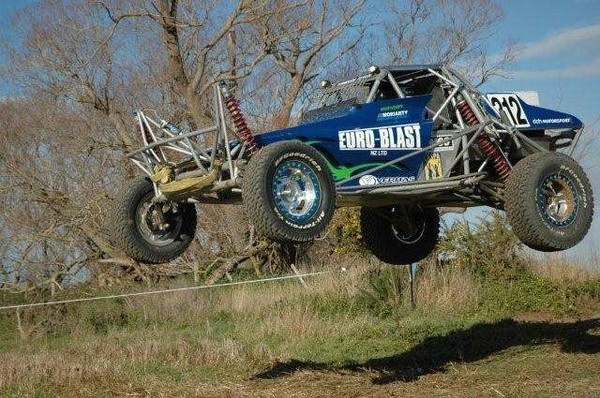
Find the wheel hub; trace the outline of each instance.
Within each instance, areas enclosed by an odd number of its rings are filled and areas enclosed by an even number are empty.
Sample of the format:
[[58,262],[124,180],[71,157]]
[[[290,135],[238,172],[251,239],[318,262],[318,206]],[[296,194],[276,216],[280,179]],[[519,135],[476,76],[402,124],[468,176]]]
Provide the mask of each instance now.
[[423,209],[419,206],[412,207],[402,206],[394,206],[389,210],[388,219],[392,222],[391,226],[394,237],[401,242],[407,244],[411,244],[417,242],[424,235],[426,221]]
[[181,215],[177,210],[174,204],[166,203],[157,203],[153,202],[154,195],[151,192],[140,204],[136,213],[136,224],[140,232],[143,239],[154,245],[163,246],[173,242],[180,232],[182,224],[182,219]]
[[546,176],[542,182],[538,190],[537,201],[538,209],[544,219],[552,225],[560,227],[564,227],[570,225],[576,217],[579,204],[579,199],[574,188],[574,183],[570,177],[556,173]]
[[305,221],[314,216],[319,206],[321,199],[321,189],[318,178],[315,173],[306,163],[296,160],[290,160],[281,163],[277,168],[273,177],[273,196],[275,204],[280,213],[287,218],[297,221]]

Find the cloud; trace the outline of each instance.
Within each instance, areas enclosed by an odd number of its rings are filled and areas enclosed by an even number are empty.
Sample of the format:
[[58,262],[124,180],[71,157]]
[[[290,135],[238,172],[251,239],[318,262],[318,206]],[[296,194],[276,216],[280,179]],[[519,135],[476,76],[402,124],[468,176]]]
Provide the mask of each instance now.
[[600,76],[600,56],[578,65],[564,67],[562,68],[529,71],[525,70],[509,72],[509,75],[514,78],[521,79],[538,79],[561,78],[576,78],[596,76]]
[[[528,69],[505,71],[509,76],[519,79],[539,79],[565,78],[600,77],[600,31],[600,24],[586,26],[567,29],[555,34],[550,35],[539,41],[527,43],[520,48],[516,56],[517,64]],[[545,65],[547,69],[532,69],[539,65]],[[553,64],[550,68],[548,64]]]
[[548,36],[542,40],[526,44],[523,46],[518,55],[518,59],[524,59],[543,58],[560,53],[568,54],[577,49],[583,47],[598,51],[598,42],[600,42],[600,24],[595,24],[577,28],[572,28],[556,34]]

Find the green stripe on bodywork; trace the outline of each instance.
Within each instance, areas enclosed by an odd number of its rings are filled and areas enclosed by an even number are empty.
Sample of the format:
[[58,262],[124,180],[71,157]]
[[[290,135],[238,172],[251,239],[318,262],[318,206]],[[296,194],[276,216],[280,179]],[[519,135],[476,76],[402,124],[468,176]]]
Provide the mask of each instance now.
[[325,158],[327,164],[331,172],[332,176],[335,181],[339,181],[344,180],[351,177],[354,173],[360,170],[365,170],[384,164],[380,162],[378,163],[368,163],[355,166],[351,167],[341,166],[336,166],[332,164],[329,160]]
[[[383,162],[366,163],[351,167],[341,166],[337,166],[332,163],[325,155],[323,157],[333,177],[334,181],[341,181],[350,178],[354,174],[360,170],[365,170],[379,166],[385,163]],[[307,141],[306,144],[313,146],[320,143],[320,141]],[[401,170],[403,169],[395,165],[388,166]]]

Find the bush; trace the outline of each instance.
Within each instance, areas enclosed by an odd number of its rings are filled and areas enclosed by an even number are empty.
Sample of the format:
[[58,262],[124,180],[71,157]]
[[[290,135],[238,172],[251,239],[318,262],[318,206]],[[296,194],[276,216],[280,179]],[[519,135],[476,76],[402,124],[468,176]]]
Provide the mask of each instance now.
[[117,299],[117,300],[90,307],[87,311],[84,312],[83,317],[86,326],[87,326],[96,334],[106,334],[111,328],[122,328],[128,326],[130,319],[130,315],[122,299]]
[[393,310],[403,305],[403,298],[406,294],[407,274],[405,267],[389,266],[384,266],[375,268],[369,271],[365,285],[358,299],[363,301],[367,307],[371,309],[377,315],[385,317],[393,313]]
[[360,220],[360,209],[357,207],[353,208],[342,208],[337,210],[327,230],[331,240],[334,245],[334,252],[339,253],[364,252],[365,248],[362,244],[362,240]]
[[449,264],[471,270],[476,275],[501,279],[516,279],[526,269],[526,262],[520,254],[523,245],[513,234],[503,213],[493,210],[488,218],[479,218],[480,223],[473,224],[464,220],[456,222],[449,226],[445,225],[443,234],[438,245],[439,255],[445,259]]

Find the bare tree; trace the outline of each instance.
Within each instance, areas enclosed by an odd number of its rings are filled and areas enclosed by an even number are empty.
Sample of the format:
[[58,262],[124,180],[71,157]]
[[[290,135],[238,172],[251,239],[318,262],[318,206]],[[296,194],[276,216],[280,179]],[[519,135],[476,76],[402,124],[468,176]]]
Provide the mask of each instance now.
[[[281,87],[277,112],[273,117],[274,126],[286,126],[289,122],[292,111],[307,83],[318,76],[318,70],[324,70],[326,66],[342,56],[362,40],[366,26],[357,24],[357,16],[363,8],[364,0],[349,1],[315,0],[293,2],[277,0],[271,0],[264,5],[268,12],[265,16],[254,16],[253,21],[265,53],[272,57],[272,62],[278,69]],[[316,67],[317,62],[322,65]]]
[[[224,29],[216,20],[209,24],[208,14],[221,12],[216,3],[194,10],[191,1],[178,7],[178,2],[133,2],[115,1],[110,3],[49,1],[38,7],[27,9],[15,19],[15,30],[21,32],[11,54],[10,76],[24,89],[24,99],[2,103],[2,112],[6,117],[5,128],[11,133],[2,136],[2,176],[7,188],[2,190],[2,202],[15,209],[1,221],[12,226],[10,238],[21,244],[3,246],[3,272],[0,282],[23,287],[26,280],[37,286],[57,286],[98,259],[107,258],[129,266],[133,264],[121,261],[110,241],[110,230],[105,230],[105,216],[110,210],[110,197],[131,171],[122,160],[122,154],[136,146],[129,124],[129,109],[159,106],[173,114],[186,106],[193,122],[202,123],[202,95],[212,83],[230,73],[222,64],[220,50],[224,36],[238,20],[246,5],[242,2],[231,11],[228,26]],[[236,54],[241,66],[237,76],[243,76],[246,52]],[[187,19],[178,22],[178,8]],[[179,61],[183,67],[183,73],[173,68]],[[184,40],[179,42],[181,30]]]
[[[316,77],[323,72],[338,74],[343,70],[373,63],[428,61],[461,62],[481,69],[487,77],[511,59],[487,56],[485,44],[502,14],[491,0],[411,0],[402,7],[390,1],[393,12],[361,0],[271,0],[222,2],[218,0],[48,0],[24,8],[11,25],[12,40],[7,45],[6,79],[18,86],[20,98],[0,103],[0,114],[5,132],[0,138],[0,204],[5,210],[1,217],[0,286],[16,288],[45,286],[51,290],[80,278],[82,273],[108,260],[131,268],[142,279],[147,269],[119,257],[110,240],[111,232],[104,223],[117,187],[135,172],[122,156],[139,144],[128,113],[133,109],[157,109],[172,120],[196,127],[206,123],[211,114],[210,86],[223,79],[239,82],[235,91],[244,99],[241,105],[258,127],[266,129],[289,124],[292,114],[299,108]],[[239,226],[229,222],[240,208],[202,207],[198,244],[191,248],[186,261],[199,262],[220,256],[229,265],[244,257],[263,263],[277,248],[255,244],[254,236],[242,221]],[[190,266],[178,264],[160,269],[168,274]]]
[[[129,2],[112,2],[98,1],[98,6],[103,9],[110,22],[110,33],[116,31],[120,25],[134,20],[139,29],[147,30],[154,41],[160,45],[153,44],[157,56],[165,61],[161,71],[168,79],[167,86],[172,94],[172,98],[179,97],[184,99],[187,115],[195,125],[206,124],[209,120],[206,116],[206,97],[212,85],[221,80],[237,80],[246,77],[266,54],[247,40],[243,40],[241,45],[232,46],[228,41],[231,33],[263,15],[262,1],[239,0],[230,5],[223,5],[221,1],[161,0],[146,1],[140,0]],[[235,59],[236,63],[226,62]]]
[[493,76],[502,74],[502,69],[512,62],[516,53],[515,43],[507,43],[503,51],[497,54],[489,54],[487,48],[489,41],[495,38],[495,29],[503,17],[503,12],[494,0],[411,0],[401,4],[394,1],[385,2],[384,7],[390,10],[383,22],[383,29],[387,44],[385,48],[387,59],[396,64],[417,63],[448,63],[455,64],[480,85]]
[[23,13],[18,20],[21,27],[30,26],[24,33],[12,59],[12,76],[20,81],[21,85],[54,97],[71,100],[103,115],[111,125],[115,134],[113,141],[126,149],[131,149],[134,145],[125,120],[124,113],[118,106],[118,97],[116,88],[122,81],[122,76],[115,73],[125,53],[118,48],[124,43],[107,32],[107,27],[102,24],[97,11],[83,3],[67,3],[56,0],[50,0],[37,10]]
[[6,211],[4,222],[11,232],[7,240],[12,243],[5,247],[2,256],[11,274],[7,279],[17,283],[27,280],[37,286],[48,285],[52,289],[60,285],[65,278],[74,277],[89,260],[114,253],[114,249],[98,226],[98,216],[102,211],[101,203],[106,203],[104,195],[106,180],[102,173],[107,159],[106,153],[99,151],[87,152],[85,145],[90,145],[74,136],[73,130],[85,131],[86,127],[95,127],[93,123],[56,106],[51,102],[39,97],[34,100],[17,100],[2,104],[0,111],[5,122],[6,132],[0,139],[2,151],[0,166],[5,183],[4,188],[0,193],[0,200]]

